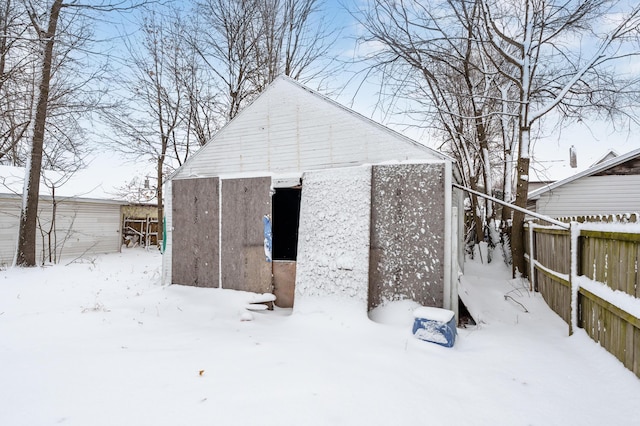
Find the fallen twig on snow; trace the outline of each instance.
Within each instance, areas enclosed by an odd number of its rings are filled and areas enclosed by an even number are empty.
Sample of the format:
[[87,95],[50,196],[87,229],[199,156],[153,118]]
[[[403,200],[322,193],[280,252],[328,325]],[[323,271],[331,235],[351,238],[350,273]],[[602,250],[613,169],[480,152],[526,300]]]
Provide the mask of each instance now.
[[510,299],[512,300],[523,308],[524,312],[527,313],[529,312],[523,304],[519,302],[511,296],[507,294],[504,295],[505,300]]

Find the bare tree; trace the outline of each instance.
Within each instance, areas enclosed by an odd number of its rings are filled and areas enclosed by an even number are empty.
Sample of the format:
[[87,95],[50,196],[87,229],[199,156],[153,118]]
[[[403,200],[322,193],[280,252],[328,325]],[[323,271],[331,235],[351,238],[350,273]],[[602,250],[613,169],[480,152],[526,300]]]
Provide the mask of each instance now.
[[29,19],[25,8],[15,0],[5,0],[0,3],[0,163],[16,165],[20,165],[23,158],[20,143],[24,140],[32,118],[32,107],[34,96],[34,73],[35,59],[33,46],[29,42]]
[[53,52],[59,16],[63,4],[62,0],[53,0],[49,14],[46,30],[42,28],[37,20],[36,12],[32,9],[28,13],[43,49],[43,55],[35,118],[35,124],[27,170],[29,174],[25,182],[25,196],[20,221],[16,264],[22,266],[32,266],[36,264],[35,255],[36,239],[35,226],[37,219],[38,202],[45,126],[49,99],[49,93],[53,59]]
[[[493,188],[495,159],[492,155],[500,133],[500,116],[494,113],[501,100],[495,94],[500,79],[493,64],[485,59],[476,34],[481,9],[472,2],[460,2],[455,8],[451,2],[428,3],[413,1],[400,3],[390,0],[370,1],[368,9],[354,13],[366,31],[361,40],[364,46],[369,45],[374,47],[365,59],[372,64],[368,71],[378,73],[384,83],[383,90],[389,93],[382,98],[394,104],[400,96],[419,106],[412,112],[420,123],[427,123],[433,134],[442,139],[446,150],[456,158],[466,184],[475,190],[483,190],[490,195]],[[471,201],[476,241],[483,240],[486,223],[492,223],[494,210],[491,202],[486,202],[473,195]]]
[[339,35],[325,21],[323,13],[323,1],[317,0],[201,0],[197,5],[198,22],[201,26],[193,30],[194,38],[191,42],[214,75],[223,93],[227,120],[231,119],[251,100],[279,75],[285,75],[304,82],[319,79],[328,75],[332,62],[330,48]]
[[[477,0],[483,10],[480,32],[487,59],[501,62],[494,62],[499,72],[517,88],[517,96],[513,101],[518,107],[518,147],[515,205],[526,208],[532,148],[531,137],[532,127],[551,111],[556,111],[566,118],[586,116],[591,111],[605,111],[611,119],[622,116],[629,117],[635,111],[627,109],[624,99],[637,98],[640,81],[637,76],[628,77],[614,69],[614,64],[640,54],[640,5],[625,9],[625,2],[583,0],[570,2],[558,1],[539,2],[532,0],[515,1]],[[511,238],[514,275],[524,270],[523,222],[525,213],[514,212]]]
[[[73,37],[73,30],[77,29],[71,24],[77,19],[85,17],[91,12],[113,11],[131,8],[131,3],[125,0],[112,3],[105,1],[83,4],[73,0],[66,2],[62,0],[53,0],[50,4],[43,2],[24,0],[22,3],[26,9],[34,39],[32,43],[38,56],[36,70],[36,98],[32,132],[28,158],[26,162],[28,175],[25,180],[23,204],[19,226],[18,246],[14,263],[21,266],[34,266],[36,259],[35,253],[39,186],[45,148],[45,136],[51,107],[56,98],[51,90],[53,76],[56,70],[56,58],[61,62],[59,55],[63,57],[71,55],[78,47],[78,38]],[[64,35],[71,35],[71,41],[64,54],[56,50],[63,46]]]
[[123,70],[124,77],[120,81],[122,96],[118,107],[105,111],[105,115],[116,135],[110,143],[116,149],[135,158],[143,158],[155,162],[156,178],[155,190],[158,207],[158,241],[162,240],[163,200],[162,185],[166,174],[173,168],[182,164],[192,150],[193,143],[198,147],[207,140],[216,124],[214,113],[210,108],[214,102],[210,96],[197,62],[193,62],[195,54],[184,41],[186,28],[180,12],[174,9],[165,14],[150,11],[142,16],[140,38],[127,41],[128,59],[124,62],[128,71]]
[[262,33],[262,24],[259,13],[260,0],[206,0],[197,3],[197,12],[202,18],[199,22],[203,27],[193,31],[194,37],[191,42],[216,78],[223,89],[224,103],[227,107],[226,114],[226,120],[232,119],[240,110],[256,93],[256,89],[251,83],[251,78],[256,75],[258,65],[256,61],[259,39]]
[[[436,0],[428,2],[409,1],[371,0],[368,9],[357,14],[368,33],[363,40],[375,43],[373,53],[369,58],[382,73],[385,87],[391,84],[393,95],[407,95],[407,88],[425,95],[420,105],[424,114],[435,117],[458,152],[478,154],[487,194],[491,189],[491,164],[497,156],[490,153],[497,147],[504,166],[503,191],[510,200],[512,163],[516,163],[516,205],[526,208],[530,157],[532,153],[532,127],[552,111],[558,112],[563,121],[584,117],[593,112],[604,112],[611,119],[618,117],[636,120],[635,111],[628,106],[636,102],[639,86],[637,75],[628,76],[612,67],[618,61],[627,61],[639,54],[640,6],[625,7],[625,2],[584,0],[570,2],[525,0]],[[522,229],[524,214],[514,211],[511,239],[514,274],[524,270]],[[475,160],[463,161],[472,187]],[[491,147],[491,140],[501,142]]]
[[261,28],[259,42],[256,52],[257,73],[251,79],[259,92],[279,75],[285,75],[304,82],[320,77],[326,72],[332,61],[330,57],[330,49],[339,35],[323,14],[323,2],[319,0],[262,0],[258,3]]

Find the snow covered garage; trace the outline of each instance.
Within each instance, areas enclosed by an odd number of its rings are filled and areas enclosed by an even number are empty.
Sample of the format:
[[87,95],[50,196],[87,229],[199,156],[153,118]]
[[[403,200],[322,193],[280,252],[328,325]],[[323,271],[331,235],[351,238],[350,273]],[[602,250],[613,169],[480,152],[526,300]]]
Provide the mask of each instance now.
[[207,287],[218,287],[262,293],[275,293],[277,306],[289,307],[299,295],[342,295],[357,300],[370,309],[388,300],[411,299],[423,305],[457,309],[457,276],[462,261],[457,236],[461,231],[457,217],[462,195],[452,190],[453,166],[451,159],[368,119],[286,77],[280,77],[172,175],[166,186],[166,248],[163,259],[163,280],[168,283]]

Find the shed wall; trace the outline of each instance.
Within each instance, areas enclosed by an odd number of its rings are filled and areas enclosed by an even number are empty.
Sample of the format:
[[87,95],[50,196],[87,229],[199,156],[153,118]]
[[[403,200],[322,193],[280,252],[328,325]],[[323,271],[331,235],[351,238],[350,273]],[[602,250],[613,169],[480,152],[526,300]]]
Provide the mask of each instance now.
[[216,135],[213,141],[192,156],[176,174],[179,179],[194,175],[211,176],[229,173],[256,172],[302,172],[310,170],[344,167],[392,160],[425,159],[443,159],[434,152],[318,95],[301,88],[294,83],[281,80],[276,82]]
[[294,310],[303,309],[310,298],[339,296],[344,300],[350,300],[361,306],[363,312],[367,312],[371,187],[371,167],[359,167],[350,169],[326,170],[304,173],[303,180],[300,214],[295,299]]
[[640,175],[612,175],[610,176],[590,176],[581,178],[542,194],[536,203],[536,212],[554,217],[581,215],[591,215],[636,212],[640,210]]
[[369,299],[369,308],[371,309],[387,301],[401,300],[406,298],[414,300],[424,306],[442,307],[444,300],[444,256],[453,254],[444,253],[445,213],[444,163],[435,164],[387,165],[373,167],[372,178],[371,241]]

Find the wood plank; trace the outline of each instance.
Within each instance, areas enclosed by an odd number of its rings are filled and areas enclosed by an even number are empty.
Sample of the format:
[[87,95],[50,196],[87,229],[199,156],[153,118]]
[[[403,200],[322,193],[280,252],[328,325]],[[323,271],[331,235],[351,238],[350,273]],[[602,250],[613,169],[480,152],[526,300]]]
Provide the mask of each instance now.
[[535,265],[535,269],[552,280],[558,283],[567,287],[570,287],[570,283],[569,281],[562,278],[553,274],[546,270],[541,268],[537,265]]
[[640,242],[640,233],[611,232],[603,231],[581,230],[581,235],[587,237],[591,237],[599,239],[610,240],[614,240],[636,242]]
[[[635,289],[635,296],[636,298],[640,298],[640,270],[635,270],[635,284],[634,282]],[[640,269],[640,243],[636,248],[636,264],[639,265],[639,269]]]
[[274,293],[276,296],[275,304],[279,307],[284,308],[292,308],[294,303],[295,295],[296,261],[273,261],[273,279]]
[[628,243],[626,247],[626,259],[625,261],[627,270],[626,273],[626,287],[625,292],[633,296],[638,297],[636,293],[636,289],[638,273],[635,266],[633,269],[630,265],[639,265],[637,263],[640,259],[637,258],[637,253],[640,248],[640,244],[632,244]]
[[607,279],[606,284],[614,290],[618,290],[620,287],[620,281],[619,264],[621,260],[620,257],[620,246],[621,242],[613,240],[608,240],[607,265],[607,273],[606,277]]
[[640,329],[634,328],[634,332],[633,355],[633,366],[632,370],[636,375],[636,376],[640,377]]
[[640,319],[610,303],[600,298],[587,290],[583,288],[579,288],[579,293],[583,295],[590,300],[596,304],[604,308],[630,323],[636,328],[640,328]]
[[534,228],[534,232],[540,234],[562,235],[570,235],[570,233],[568,230],[560,229],[539,228],[538,228]]

